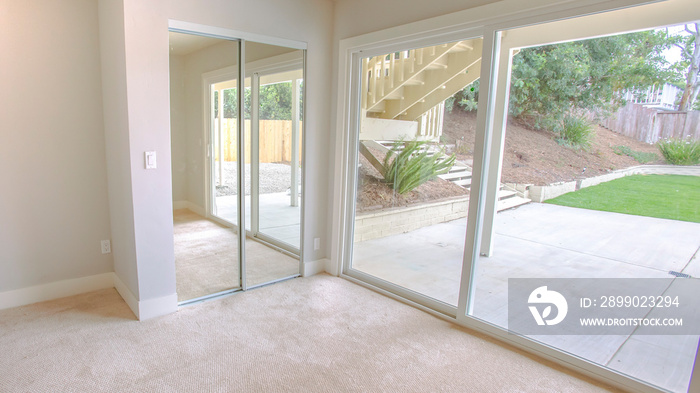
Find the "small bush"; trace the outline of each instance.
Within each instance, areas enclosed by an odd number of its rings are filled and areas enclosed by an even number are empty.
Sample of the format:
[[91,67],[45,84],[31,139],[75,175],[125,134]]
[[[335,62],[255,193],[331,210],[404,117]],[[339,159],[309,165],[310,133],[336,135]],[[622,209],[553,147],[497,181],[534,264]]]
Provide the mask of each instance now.
[[643,152],[633,150],[627,146],[614,146],[612,151],[618,155],[625,155],[630,157],[634,159],[638,162],[644,164],[655,161],[659,158],[655,153]]
[[667,162],[674,165],[695,165],[700,164],[700,141],[692,141],[689,137],[684,139],[666,139],[658,142],[658,147],[661,153]]
[[557,142],[568,147],[587,149],[591,146],[592,139],[595,134],[593,125],[583,116],[566,115],[554,129],[559,135]]
[[441,151],[430,156],[426,148],[427,142],[417,141],[412,141],[408,142],[396,142],[384,158],[384,171],[383,176],[388,185],[400,194],[406,193],[441,174],[447,173],[454,163],[455,159],[454,154],[444,159],[445,156]]

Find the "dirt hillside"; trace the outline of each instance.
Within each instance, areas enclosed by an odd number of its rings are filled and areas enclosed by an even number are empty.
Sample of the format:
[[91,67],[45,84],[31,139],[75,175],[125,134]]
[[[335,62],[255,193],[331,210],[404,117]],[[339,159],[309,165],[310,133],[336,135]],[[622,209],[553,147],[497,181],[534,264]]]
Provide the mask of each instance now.
[[[600,127],[596,127],[596,133],[591,148],[586,151],[572,149],[559,145],[555,139],[555,134],[549,131],[528,129],[518,125],[510,120],[507,126],[506,134],[502,182],[543,185],[561,181],[566,181],[597,176],[619,169],[640,165],[640,163],[628,156],[616,154],[612,148],[616,146],[626,146],[635,151],[656,153],[659,158],[655,163],[663,163],[656,146],[637,141]],[[443,143],[454,144],[458,139],[463,146],[458,149],[458,160],[468,161],[472,159],[476,118],[476,112],[465,112],[456,108],[450,113],[446,113],[443,132]]]

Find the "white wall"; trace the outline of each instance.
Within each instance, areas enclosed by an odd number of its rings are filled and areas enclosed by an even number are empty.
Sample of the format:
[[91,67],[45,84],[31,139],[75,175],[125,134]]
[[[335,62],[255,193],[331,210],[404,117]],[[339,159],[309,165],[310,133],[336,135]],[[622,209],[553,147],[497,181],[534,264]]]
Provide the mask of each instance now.
[[216,44],[185,56],[186,111],[187,115],[186,123],[187,163],[187,186],[186,190],[187,200],[203,210],[205,206],[205,160],[203,146],[205,142],[203,128],[203,107],[202,74],[237,64],[237,53],[238,43],[230,41],[223,41]]
[[113,268],[111,254],[101,255],[100,240],[110,238],[102,106],[99,36],[96,1],[79,0],[48,0],[14,1],[0,0],[0,57],[0,273],[0,292],[111,272]]
[[120,82],[126,78],[126,64],[124,30],[124,15],[122,2],[118,0],[98,1],[98,12],[103,98],[104,128],[108,181],[110,221],[113,241],[112,246],[115,274],[134,298],[139,297],[137,268],[135,264],[136,258],[133,208],[129,143],[126,84]]
[[186,98],[185,65],[185,61],[184,56],[178,55],[170,55],[169,61],[170,81],[170,99],[171,109],[170,116],[172,160],[171,164],[173,195],[172,202],[183,201],[187,201],[187,170],[186,113],[187,107],[185,102]]

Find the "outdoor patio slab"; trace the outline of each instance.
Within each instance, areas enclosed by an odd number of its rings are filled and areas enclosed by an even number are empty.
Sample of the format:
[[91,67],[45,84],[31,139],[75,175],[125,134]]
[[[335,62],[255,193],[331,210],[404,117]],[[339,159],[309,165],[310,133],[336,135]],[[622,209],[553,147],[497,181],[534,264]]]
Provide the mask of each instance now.
[[[259,199],[259,221],[260,232],[271,237],[289,244],[295,247],[300,247],[300,234],[301,210],[300,206],[290,206],[290,196],[285,192],[276,193],[260,194]],[[221,217],[234,224],[237,222],[237,195],[231,195],[229,196],[221,196],[216,198],[217,208],[217,216]],[[251,199],[249,195],[245,197],[246,223],[246,228],[250,230],[251,214]]]
[[422,228],[408,233],[355,243],[354,252],[354,268],[396,284],[426,295],[456,307],[463,254],[463,246],[466,234],[466,220],[457,220],[450,222]]
[[497,233],[579,252],[665,271],[681,271],[697,250],[700,242],[700,224],[695,223],[590,210],[538,203],[533,203],[497,215],[496,228]]
[[674,392],[686,392],[688,388],[688,382],[691,375],[693,362],[698,343],[698,336],[649,336],[633,335],[623,345],[607,365],[611,369],[642,379],[648,382]]
[[700,278],[700,247],[698,249],[693,257],[687,265],[682,271],[682,273],[687,274],[695,278]]
[[[673,391],[684,392],[691,374],[693,361],[698,345],[699,335],[643,335],[643,328],[637,328],[634,332],[616,352],[614,357],[607,363],[607,367],[632,375],[643,376],[645,380]],[[675,278],[663,295],[678,296],[681,302],[695,302],[690,304],[693,309],[682,314],[674,313],[674,317],[682,317],[684,325],[693,326],[696,333],[699,329],[700,306],[697,302],[697,294],[692,286],[688,286],[689,280],[699,280],[686,278]],[[648,318],[662,318],[659,308],[653,308],[648,314]]]
[[[700,224],[542,204],[533,203],[500,213],[496,217],[493,256],[479,258],[476,265],[476,286],[471,315],[498,326],[507,327],[507,278],[673,278],[669,271],[685,272],[695,277],[700,276],[700,262],[697,254],[700,247]],[[353,268],[452,305],[456,306],[466,230],[466,218],[419,229],[408,233],[354,243]],[[631,330],[629,335],[585,336],[532,336],[535,340],[596,363],[607,366],[672,391],[682,392],[687,386],[697,346],[698,336],[647,336],[637,335]]]

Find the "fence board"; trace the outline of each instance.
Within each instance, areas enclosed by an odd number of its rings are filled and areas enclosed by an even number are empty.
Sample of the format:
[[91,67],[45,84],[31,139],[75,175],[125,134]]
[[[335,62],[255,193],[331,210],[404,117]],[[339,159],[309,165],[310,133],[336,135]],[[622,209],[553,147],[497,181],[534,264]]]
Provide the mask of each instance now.
[[[291,120],[261,120],[259,127],[259,159],[261,163],[291,162],[292,136],[292,127]],[[224,161],[237,161],[237,141],[235,137],[237,132],[237,119],[224,119],[223,125],[224,139]],[[250,120],[245,120],[245,139],[246,163],[250,163],[251,133]],[[301,157],[302,142],[302,122],[300,122],[299,143],[299,157]],[[218,151],[216,154],[218,159]]]
[[680,112],[660,110],[633,103],[629,103],[613,115],[601,122],[601,126],[626,136],[648,143],[657,143],[660,139],[671,138],[684,138],[689,137],[694,140],[700,140],[700,111]]

